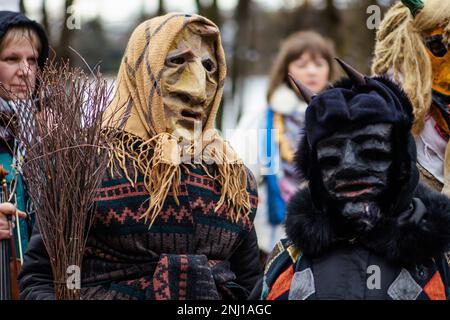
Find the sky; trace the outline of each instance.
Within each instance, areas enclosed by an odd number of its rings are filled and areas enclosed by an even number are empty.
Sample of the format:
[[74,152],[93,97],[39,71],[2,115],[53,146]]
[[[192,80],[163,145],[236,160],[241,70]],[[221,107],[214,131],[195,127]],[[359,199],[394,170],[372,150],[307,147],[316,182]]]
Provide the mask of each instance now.
[[[158,4],[158,0],[75,0],[76,11],[83,19],[90,19],[99,15],[105,23],[111,23],[122,22],[139,14],[143,7],[145,11],[151,13],[156,11]],[[177,11],[195,13],[196,9],[195,0],[165,0],[166,8],[169,11]],[[277,9],[284,5],[296,4],[300,0],[254,0],[269,9]],[[25,4],[27,11],[31,18],[35,19],[39,19],[39,11],[43,0],[25,0]],[[48,0],[48,7],[51,15],[54,14],[59,16],[65,0]],[[19,4],[19,0],[0,0],[0,10],[18,10]],[[219,0],[219,5],[220,9],[225,10],[233,9],[239,0]]]

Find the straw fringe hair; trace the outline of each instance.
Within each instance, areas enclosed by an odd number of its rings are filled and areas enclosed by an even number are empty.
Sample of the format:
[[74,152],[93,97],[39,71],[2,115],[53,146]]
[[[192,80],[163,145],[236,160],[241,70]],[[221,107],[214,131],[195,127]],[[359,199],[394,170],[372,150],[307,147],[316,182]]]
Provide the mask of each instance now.
[[412,131],[415,136],[423,130],[425,117],[429,111],[432,99],[432,66],[423,39],[424,32],[440,27],[445,27],[444,40],[450,40],[450,1],[432,0],[427,0],[424,7],[414,18],[408,8],[400,2],[394,5],[387,13],[376,35],[375,57],[372,66],[372,73],[378,75],[392,73],[393,78],[402,85],[413,105],[415,119]]
[[[144,186],[150,195],[148,208],[142,216],[146,223],[150,218],[150,227],[152,226],[163,206],[170,189],[178,206],[179,205],[178,196],[182,170],[190,171],[188,165],[182,165],[177,138],[166,132],[158,134],[146,141],[141,138],[127,132],[113,128],[108,128],[104,131],[110,142],[108,167],[113,177],[115,170],[115,163],[119,166],[129,183],[134,187],[137,182],[138,172],[144,175]],[[202,150],[191,144],[185,151],[191,160],[196,156],[194,152],[199,150],[202,154],[202,161],[200,165],[210,177],[218,181],[222,188],[221,196],[215,208],[217,212],[224,204],[227,208],[232,221],[236,222],[241,218],[246,218],[251,211],[250,197],[247,191],[247,182],[248,176],[246,167],[228,143],[221,140],[215,132],[206,147]],[[211,163],[216,165],[217,171],[214,176],[210,173],[204,163]],[[128,161],[131,165],[133,173],[129,173]]]

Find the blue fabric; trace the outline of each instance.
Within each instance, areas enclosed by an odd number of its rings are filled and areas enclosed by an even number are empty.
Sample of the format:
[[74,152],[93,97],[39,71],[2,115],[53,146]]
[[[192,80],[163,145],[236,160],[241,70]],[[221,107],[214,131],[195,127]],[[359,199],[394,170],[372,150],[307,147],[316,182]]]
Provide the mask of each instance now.
[[[13,159],[11,154],[4,148],[0,148],[0,163],[5,170],[9,172],[6,178],[7,180],[8,188],[10,188],[11,181],[14,179],[15,173],[14,169],[11,166]],[[22,177],[19,175],[16,177],[18,178],[16,190],[16,198],[11,201],[15,203],[17,208],[22,211],[26,212],[26,196]],[[21,236],[22,252],[24,254],[28,244],[28,227],[26,222],[24,219],[20,219],[19,224],[16,223],[16,228],[19,227]],[[18,240],[16,237],[16,244],[15,246],[17,251],[16,253],[19,257],[19,251]],[[13,234],[17,234],[15,229]]]
[[[285,219],[285,204],[283,199],[281,195],[281,191],[279,185],[278,177],[274,174],[270,174],[265,176],[267,191],[268,219],[270,224],[277,225],[283,223]],[[273,160],[278,158],[279,151],[274,138],[272,136],[273,122],[274,112],[268,107],[267,116],[267,121],[266,125],[267,135],[267,139],[265,143],[266,154],[268,159],[271,159],[267,166],[271,168]]]

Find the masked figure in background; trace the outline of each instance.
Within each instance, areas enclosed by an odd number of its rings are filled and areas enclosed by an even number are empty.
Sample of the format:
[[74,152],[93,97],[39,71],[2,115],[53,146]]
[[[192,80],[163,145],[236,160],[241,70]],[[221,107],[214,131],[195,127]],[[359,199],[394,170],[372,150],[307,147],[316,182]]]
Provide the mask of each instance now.
[[310,103],[306,111],[305,132],[296,155],[297,168],[308,182],[308,186],[299,190],[289,203],[286,224],[287,239],[281,240],[274,249],[266,265],[263,279],[253,292],[252,297],[271,300],[300,299],[448,299],[450,267],[444,253],[450,243],[450,199],[419,183],[419,175],[416,166],[416,154],[414,140],[410,132],[413,120],[411,103],[399,87],[388,79],[365,77],[342,62],[351,79],[343,79],[332,88],[314,97],[304,86],[297,82],[299,89]]
[[412,130],[414,135],[417,147],[417,164],[422,180],[435,189],[450,196],[450,149],[449,144],[450,128],[450,54],[448,50],[450,38],[450,1],[430,0],[405,0],[393,6],[387,13],[377,34],[377,40],[375,50],[375,57],[372,68],[373,73],[380,75],[387,74],[400,83],[412,102],[415,119]]
[[[253,224],[257,203],[256,185],[253,177],[234,152],[219,136],[214,129],[214,121],[221,100],[226,68],[219,30],[212,22],[198,15],[170,14],[146,21],[136,28],[129,41],[117,78],[117,93],[106,113],[106,118],[112,115],[113,119],[104,130],[114,138],[111,155],[111,169],[98,189],[94,222],[90,231],[83,261],[81,291],[82,299],[209,299],[246,298],[260,274],[257,240]],[[20,281],[22,297],[28,299],[53,298],[53,286],[49,262],[39,232],[34,232]],[[199,133],[194,129],[198,126],[202,128]]]

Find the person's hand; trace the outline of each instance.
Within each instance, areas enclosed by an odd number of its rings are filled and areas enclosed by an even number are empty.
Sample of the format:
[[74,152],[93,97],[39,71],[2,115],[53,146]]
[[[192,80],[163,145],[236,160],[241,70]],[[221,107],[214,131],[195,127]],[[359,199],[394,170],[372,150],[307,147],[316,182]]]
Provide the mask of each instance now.
[[17,210],[18,215],[21,219],[26,217],[26,213],[19,210],[12,204],[8,202],[3,202],[5,203],[0,203],[0,240],[10,239],[12,235],[11,234],[10,224],[8,220],[7,221],[7,216],[12,216],[12,221],[14,221]]

